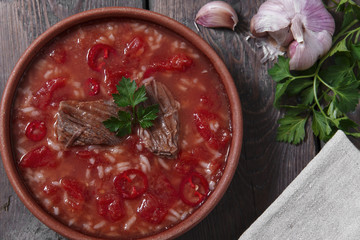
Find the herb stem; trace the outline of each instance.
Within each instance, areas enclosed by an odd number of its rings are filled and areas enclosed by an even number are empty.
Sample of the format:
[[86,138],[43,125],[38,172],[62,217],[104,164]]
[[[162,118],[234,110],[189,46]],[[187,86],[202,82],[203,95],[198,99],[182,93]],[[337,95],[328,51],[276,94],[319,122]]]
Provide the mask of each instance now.
[[321,82],[323,84],[329,89],[335,92],[335,90],[329,85],[319,76],[317,74],[317,77]]
[[310,75],[296,76],[292,77],[295,79],[293,80],[298,79],[311,78],[315,76],[316,73],[314,73]]
[[313,87],[314,93],[314,98],[317,105],[320,111],[327,120],[328,118],[328,117],[321,106],[317,96],[317,89],[316,84],[317,86],[317,81],[318,77],[320,80],[319,76],[315,76],[314,79]]
[[[349,29],[357,23],[360,21],[357,19],[354,20],[342,30],[333,38],[333,43],[334,43],[340,38],[344,35],[344,33],[348,31],[348,29]],[[332,50],[328,51],[331,52],[331,51]]]
[[359,41],[360,31],[358,31],[354,39],[354,44],[355,44]]

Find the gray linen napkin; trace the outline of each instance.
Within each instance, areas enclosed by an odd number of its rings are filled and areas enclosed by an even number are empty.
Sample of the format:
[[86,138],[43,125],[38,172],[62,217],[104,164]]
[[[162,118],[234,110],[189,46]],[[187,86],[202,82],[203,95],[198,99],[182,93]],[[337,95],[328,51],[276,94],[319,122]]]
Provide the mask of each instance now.
[[348,139],[342,131],[338,131],[319,153],[303,170],[289,186],[284,191],[254,223],[250,227],[238,240],[258,240],[262,239],[266,240],[299,239],[307,240],[326,239],[356,240],[360,239],[360,152]]

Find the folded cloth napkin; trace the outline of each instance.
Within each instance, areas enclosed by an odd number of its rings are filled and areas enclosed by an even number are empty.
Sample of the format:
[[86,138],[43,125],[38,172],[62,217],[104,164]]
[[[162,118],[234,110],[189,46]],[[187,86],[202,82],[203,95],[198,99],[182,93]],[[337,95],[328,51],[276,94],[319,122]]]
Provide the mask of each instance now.
[[319,153],[303,170],[297,177],[255,222],[250,227],[238,240],[258,240],[262,239],[266,240],[299,239],[308,240],[325,239],[356,240],[360,239],[360,152],[348,139],[342,131],[338,131],[334,136],[323,148]]

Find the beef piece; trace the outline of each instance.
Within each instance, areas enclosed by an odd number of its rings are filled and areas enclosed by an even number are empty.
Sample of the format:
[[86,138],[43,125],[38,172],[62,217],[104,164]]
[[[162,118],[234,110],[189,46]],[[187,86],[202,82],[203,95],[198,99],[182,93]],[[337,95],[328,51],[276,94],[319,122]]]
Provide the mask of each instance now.
[[59,141],[64,143],[66,147],[80,145],[97,145],[101,144],[108,145],[118,145],[122,140],[104,126],[102,122],[106,120],[112,116],[116,117],[119,110],[119,107],[112,101],[104,101],[100,100],[98,101],[81,102],[77,101],[64,101],[60,102],[55,130]]
[[176,158],[178,151],[178,142],[179,126],[178,109],[180,108],[180,104],[173,97],[170,91],[162,83],[151,80],[145,84],[146,91],[148,99],[144,104],[146,106],[157,104],[159,105],[159,112],[158,117],[155,121],[153,126],[147,129],[139,128],[137,133],[147,149],[157,155],[162,156],[169,158]]

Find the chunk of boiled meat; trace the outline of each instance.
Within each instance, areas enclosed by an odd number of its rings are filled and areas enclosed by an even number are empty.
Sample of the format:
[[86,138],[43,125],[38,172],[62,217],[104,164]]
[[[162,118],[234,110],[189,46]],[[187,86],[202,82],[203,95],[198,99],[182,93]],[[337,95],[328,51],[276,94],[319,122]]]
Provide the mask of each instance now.
[[59,141],[64,143],[66,147],[80,145],[117,145],[123,140],[107,129],[102,122],[113,116],[116,117],[119,110],[119,107],[112,101],[106,101],[101,100],[97,101],[82,102],[76,101],[64,101],[60,102],[55,130]]
[[141,140],[147,149],[157,155],[169,158],[176,158],[178,151],[179,121],[178,112],[180,105],[174,98],[171,93],[165,85],[152,79],[143,85],[145,85],[148,100],[143,104],[146,106],[157,104],[159,105],[159,110],[158,117],[151,128],[146,129],[140,128],[138,130],[138,134]]

